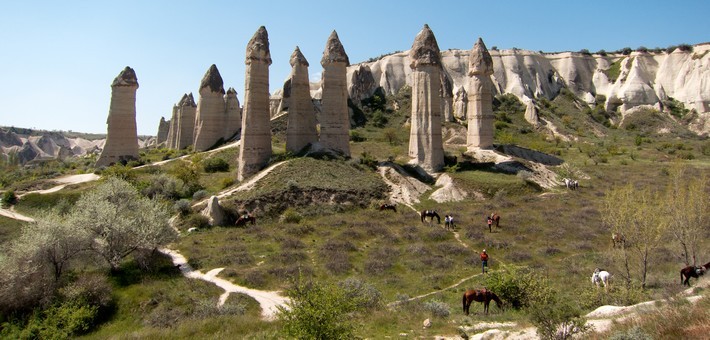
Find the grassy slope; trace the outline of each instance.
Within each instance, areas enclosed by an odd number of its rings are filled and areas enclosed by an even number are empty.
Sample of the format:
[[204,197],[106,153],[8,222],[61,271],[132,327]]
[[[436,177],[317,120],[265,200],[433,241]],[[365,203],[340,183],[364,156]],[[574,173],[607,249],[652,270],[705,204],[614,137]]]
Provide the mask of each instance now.
[[[480,276],[476,252],[485,247],[492,256],[492,270],[501,269],[508,265],[528,265],[543,272],[558,290],[569,296],[589,295],[589,276],[593,267],[603,267],[615,273],[618,269],[607,256],[610,246],[609,234],[602,224],[599,209],[605,190],[628,182],[663,187],[667,177],[665,170],[673,160],[688,163],[699,172],[709,173],[710,165],[706,140],[654,133],[654,127],[629,130],[606,128],[575,108],[571,99],[559,95],[541,115],[552,122],[565,134],[578,136],[578,141],[564,142],[526,124],[520,111],[506,114],[507,123],[497,125],[496,143],[511,143],[559,156],[566,161],[566,167],[587,174],[590,178],[581,180],[582,189],[574,192],[558,189],[545,194],[514,175],[474,170],[461,171],[451,174],[459,187],[484,193],[486,199],[437,204],[425,199],[416,209],[434,209],[456,215],[462,241],[470,247],[465,248],[449,233],[435,225],[422,224],[415,212],[403,207],[396,213],[353,207],[336,214],[331,210],[300,206],[296,210],[307,216],[299,223],[281,223],[275,218],[260,219],[257,225],[244,228],[217,227],[183,237],[174,246],[190,259],[191,264],[204,271],[217,267],[226,267],[221,275],[239,284],[261,289],[283,289],[290,284],[289,279],[300,273],[320,281],[337,282],[349,277],[356,277],[372,284],[382,292],[385,303],[442,289],[470,276],[475,276],[457,288],[432,295],[421,301],[441,300],[452,308],[452,315],[446,319],[434,318],[434,327],[421,330],[421,321],[432,316],[417,302],[405,304],[393,312],[384,308],[352,319],[360,325],[360,334],[372,337],[393,336],[403,332],[415,336],[457,333],[456,326],[476,323],[481,318],[479,305],[472,306],[473,316],[465,317],[459,312],[460,296],[465,287],[480,287],[485,284]],[[174,327],[148,327],[143,321],[152,313],[139,307],[151,301],[149,294],[196,289],[179,277],[153,279],[127,286],[117,285],[118,314],[90,337],[151,337],[239,334],[256,338],[275,334],[279,324],[256,321],[256,316],[231,318],[228,323],[219,317],[196,320],[182,320]],[[359,182],[350,180],[356,175],[374,179],[372,172],[360,171],[345,163],[297,159],[267,179],[257,191],[263,194],[283,191],[290,186],[329,188],[335,179],[339,188],[360,188]],[[383,129],[367,126],[357,129],[367,140],[351,144],[353,157],[358,157],[366,151],[378,160],[390,158],[402,163],[406,162],[407,130],[402,125],[408,109],[406,105],[387,124],[400,137],[387,142]],[[670,244],[658,251],[649,280],[650,296],[658,297],[677,290],[677,268],[681,262],[676,249]],[[212,193],[220,189],[213,183],[234,174],[236,151],[232,150],[222,154],[231,164],[230,173],[202,175],[200,182]],[[489,234],[482,217],[493,211],[502,215],[501,230]],[[516,321],[525,323],[525,316],[517,311],[489,315],[487,321]],[[176,298],[175,302],[156,302],[160,308],[187,303]],[[602,138],[591,133],[592,129],[604,132]],[[251,199],[255,193],[247,193],[240,199]],[[666,121],[655,124],[673,124]]]

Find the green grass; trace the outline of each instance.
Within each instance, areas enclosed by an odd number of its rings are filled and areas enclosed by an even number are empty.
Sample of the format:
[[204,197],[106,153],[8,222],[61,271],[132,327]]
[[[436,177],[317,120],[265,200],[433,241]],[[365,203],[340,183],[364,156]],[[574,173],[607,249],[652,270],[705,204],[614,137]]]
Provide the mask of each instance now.
[[0,216],[0,246],[7,244],[7,242],[18,237],[21,233],[22,226],[26,223],[19,221],[2,216]]

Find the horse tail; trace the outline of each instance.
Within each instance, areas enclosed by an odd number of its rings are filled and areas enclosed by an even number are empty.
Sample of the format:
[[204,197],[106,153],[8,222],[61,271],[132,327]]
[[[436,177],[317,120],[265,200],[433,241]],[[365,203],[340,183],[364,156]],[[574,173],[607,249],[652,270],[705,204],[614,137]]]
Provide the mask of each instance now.
[[466,310],[466,292],[464,292],[462,300],[463,307],[463,311],[465,314]]

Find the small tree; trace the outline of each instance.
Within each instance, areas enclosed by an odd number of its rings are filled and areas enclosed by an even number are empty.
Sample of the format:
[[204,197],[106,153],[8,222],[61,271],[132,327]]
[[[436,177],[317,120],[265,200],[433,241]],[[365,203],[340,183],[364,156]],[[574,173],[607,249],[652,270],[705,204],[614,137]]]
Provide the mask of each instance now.
[[94,190],[82,196],[76,204],[75,209],[70,218],[70,224],[83,231],[91,242],[89,246],[92,250],[107,262],[112,271],[117,271],[123,259],[139,249],[153,250],[160,246],[168,243],[175,239],[176,233],[168,224],[169,213],[167,208],[157,201],[144,198],[127,182],[114,178],[109,178],[106,182],[100,185]]
[[674,237],[678,242],[685,258],[686,265],[696,265],[696,257],[699,251],[701,243],[705,240],[706,227],[710,222],[710,211],[706,205],[710,200],[710,195],[707,190],[710,183],[705,175],[699,177],[689,176],[685,167],[679,165],[672,168],[670,172],[670,179],[664,200],[666,211],[666,215],[670,218],[669,229]]
[[560,301],[556,298],[542,303],[536,303],[529,309],[531,322],[537,327],[537,334],[542,339],[570,339],[576,335],[584,333],[591,328],[586,325],[586,321],[581,315],[581,309],[568,301]]
[[315,282],[304,282],[301,278],[288,293],[291,299],[286,308],[280,307],[279,319],[284,323],[284,331],[289,338],[304,339],[354,339],[354,325],[348,314],[357,311],[357,302],[353,299],[347,299],[343,290],[335,286],[327,284],[322,284]]

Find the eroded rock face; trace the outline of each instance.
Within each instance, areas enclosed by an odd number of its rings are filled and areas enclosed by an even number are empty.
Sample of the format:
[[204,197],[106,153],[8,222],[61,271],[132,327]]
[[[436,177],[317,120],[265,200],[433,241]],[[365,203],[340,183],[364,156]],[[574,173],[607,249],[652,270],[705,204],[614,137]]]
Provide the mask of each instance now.
[[242,110],[238,99],[236,90],[233,88],[229,88],[225,96],[224,97],[226,109],[225,120],[224,124],[225,128],[223,136],[225,140],[229,139],[237,133],[241,131],[241,122]]
[[412,112],[410,130],[409,157],[417,164],[428,171],[440,171],[444,164],[441,117],[441,61],[439,57],[439,48],[433,33],[426,24],[416,37],[410,53],[412,73]]
[[494,128],[494,118],[492,107],[493,98],[492,85],[489,76],[493,74],[493,62],[491,56],[481,38],[480,37],[473,47],[470,53],[469,72],[470,79],[467,94],[468,99],[467,112],[468,127],[467,140],[467,148],[489,148],[493,146]]
[[453,101],[454,97],[453,90],[453,84],[451,80],[446,72],[441,72],[441,85],[440,94],[441,98],[443,120],[446,122],[454,122],[453,109]]
[[173,148],[179,150],[187,148],[189,146],[194,144],[196,115],[197,111],[197,105],[194,100],[192,93],[188,94],[184,94],[177,106],[177,120],[175,128],[176,128],[176,132],[174,140]]
[[157,139],[156,141],[158,145],[159,144],[165,142],[167,139],[170,128],[170,120],[166,121],[164,117],[161,117],[158,128]]
[[464,87],[459,87],[455,94],[453,101],[453,114],[456,120],[462,121],[466,119],[467,108],[468,104],[468,99],[466,91]]
[[[290,105],[288,109],[288,123],[286,133],[286,150],[295,154],[302,150],[304,147],[317,141],[318,137],[316,127],[315,111],[311,100],[308,71],[309,64],[297,46],[290,59],[290,64],[292,67],[290,78],[291,82],[290,91]],[[287,93],[284,90],[284,99]]]
[[334,30],[328,39],[321,61],[323,72],[321,87],[322,91],[321,108],[321,125],[319,141],[323,147],[338,151],[350,158],[349,135],[350,124],[349,113],[347,103],[348,98],[347,79],[347,71],[346,69],[349,64],[349,59],[337,34]]
[[354,103],[358,104],[362,100],[371,97],[374,93],[377,87],[377,84],[374,78],[370,67],[361,64],[350,72],[349,70],[348,89],[349,96]]
[[266,165],[272,153],[271,145],[269,90],[269,67],[271,60],[269,49],[268,34],[266,30],[262,25],[248,43],[246,51],[245,92],[245,99],[242,122],[242,136],[240,146],[238,177],[240,181],[256,173]]
[[209,225],[212,226],[224,225],[226,221],[226,215],[224,209],[220,206],[219,201],[217,196],[211,196],[209,200],[205,209],[201,211],[201,214],[206,217],[207,217]]
[[197,107],[194,130],[194,151],[204,151],[214,146],[224,135],[225,125],[224,127],[225,103],[223,97],[225,93],[223,85],[223,81],[215,64],[213,64],[202,79],[199,92],[200,96]]
[[111,86],[112,88],[111,102],[107,122],[107,136],[104,148],[96,163],[97,167],[109,165],[120,162],[125,162],[139,158],[136,119],[136,92],[139,86],[135,72],[133,69],[127,66],[114,80]]

